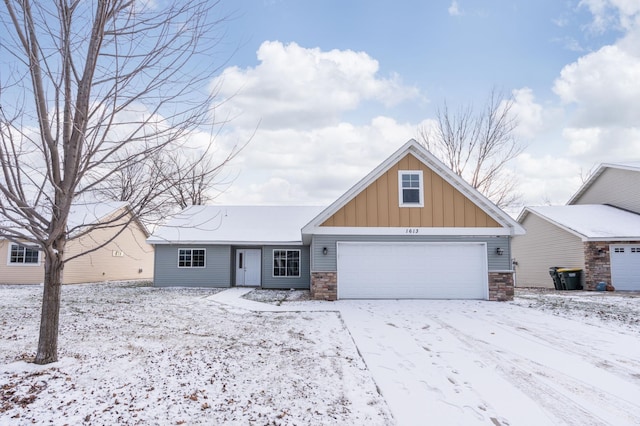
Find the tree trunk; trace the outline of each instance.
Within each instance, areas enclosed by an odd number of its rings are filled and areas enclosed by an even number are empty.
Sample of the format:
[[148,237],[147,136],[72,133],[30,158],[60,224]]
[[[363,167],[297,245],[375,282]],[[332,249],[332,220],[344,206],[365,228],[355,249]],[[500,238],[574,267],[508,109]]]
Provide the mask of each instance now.
[[40,364],[46,364],[58,361],[57,349],[58,345],[59,317],[61,296],[61,278],[64,265],[61,252],[51,249],[47,251],[45,262],[44,288],[43,295],[40,328],[38,347],[36,357],[33,363]]

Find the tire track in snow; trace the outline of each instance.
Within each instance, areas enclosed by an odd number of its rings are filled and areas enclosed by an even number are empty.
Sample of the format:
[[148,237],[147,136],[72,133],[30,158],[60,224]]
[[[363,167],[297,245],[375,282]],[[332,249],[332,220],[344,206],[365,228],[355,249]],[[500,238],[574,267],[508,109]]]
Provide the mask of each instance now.
[[[442,327],[449,332],[475,353],[494,364],[497,371],[507,378],[513,385],[528,395],[550,413],[565,424],[578,426],[611,424],[594,412],[594,406],[587,406],[575,399],[597,399],[599,406],[605,406],[610,412],[613,407],[621,421],[625,421],[630,425],[640,424],[640,406],[636,404],[620,399],[619,395],[614,395],[568,375],[551,367],[542,365],[530,359],[521,357],[517,354],[495,349],[491,343],[478,339],[462,330],[453,326],[438,318],[432,319]],[[568,397],[567,395],[578,395],[577,398]],[[619,426],[623,423],[615,423]]]
[[[467,314],[465,316],[476,321],[482,321],[492,326],[497,326],[510,333],[518,334],[522,338],[526,339],[539,344],[544,344],[550,348],[562,350],[578,357],[597,368],[603,369],[625,380],[630,381],[640,386],[640,360],[629,357],[622,359],[623,355],[617,353],[613,355],[617,358],[611,358],[610,354],[604,353],[598,348],[580,344],[578,339],[568,340],[565,334],[552,335],[544,331],[544,325],[539,325],[534,323],[530,323],[525,325],[510,320],[506,317],[492,318],[492,321]],[[638,344],[634,338],[630,345]]]

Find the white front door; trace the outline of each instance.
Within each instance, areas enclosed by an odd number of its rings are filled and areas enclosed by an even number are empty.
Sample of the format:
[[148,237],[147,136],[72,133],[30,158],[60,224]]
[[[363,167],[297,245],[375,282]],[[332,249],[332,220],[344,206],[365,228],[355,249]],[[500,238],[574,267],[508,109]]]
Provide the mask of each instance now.
[[261,249],[238,249],[236,252],[236,286],[261,286]]

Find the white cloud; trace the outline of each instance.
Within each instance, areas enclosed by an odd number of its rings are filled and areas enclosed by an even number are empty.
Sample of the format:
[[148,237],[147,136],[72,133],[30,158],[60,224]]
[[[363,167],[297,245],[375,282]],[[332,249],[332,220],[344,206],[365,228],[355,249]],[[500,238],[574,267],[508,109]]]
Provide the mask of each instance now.
[[577,113],[574,125],[582,126],[607,125],[635,125],[640,114],[640,57],[631,54],[616,45],[610,45],[582,57],[575,62],[564,67],[554,85],[553,90],[565,104],[577,104]]
[[525,139],[531,139],[543,128],[543,106],[535,102],[533,91],[529,88],[523,88],[512,91],[514,101],[511,112],[517,116],[518,125],[515,131],[516,135]]
[[404,85],[396,73],[385,79],[377,75],[379,68],[378,62],[365,53],[348,50],[323,51],[318,48],[307,49],[293,43],[285,45],[277,41],[266,41],[258,48],[257,57],[260,63],[256,67],[243,69],[236,67],[227,68],[211,85],[221,89],[220,95],[230,99],[219,108],[218,113],[232,118],[236,124],[254,126],[259,122],[262,129],[292,128],[302,129],[330,125],[339,122],[341,113],[354,110],[366,101],[374,101],[391,106],[408,99],[419,97],[418,89]]
[[228,204],[301,204],[328,205],[369,172],[415,134],[415,125],[398,123],[387,117],[375,117],[367,125],[357,126],[345,122],[330,126],[305,129],[280,129],[260,130],[234,163],[238,177],[228,190],[218,198],[217,202]]
[[455,0],[453,0],[451,4],[448,9],[448,13],[452,16],[457,16],[461,15],[461,11],[460,11],[458,2]]
[[549,154],[539,157],[535,157],[527,153],[523,153],[516,160],[515,166],[520,183],[520,190],[527,205],[561,204],[565,204],[573,193],[581,186],[580,174],[582,170],[580,163],[574,160],[565,158],[560,154]]
[[640,12],[640,3],[636,0],[581,0],[578,6],[587,7],[593,16],[593,21],[591,25],[592,30],[599,32],[603,32],[613,26],[617,26],[627,30],[634,26],[634,21],[636,21]]

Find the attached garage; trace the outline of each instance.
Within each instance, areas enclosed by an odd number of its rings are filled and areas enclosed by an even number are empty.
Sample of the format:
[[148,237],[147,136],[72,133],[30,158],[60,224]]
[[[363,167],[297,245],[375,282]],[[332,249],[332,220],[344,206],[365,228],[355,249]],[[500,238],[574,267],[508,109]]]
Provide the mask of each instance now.
[[610,246],[611,276],[611,281],[616,290],[628,290],[640,291],[640,244],[618,244]]
[[337,267],[338,299],[374,298],[413,299],[484,299],[488,298],[487,251],[486,243],[455,243],[383,242],[337,242]]

